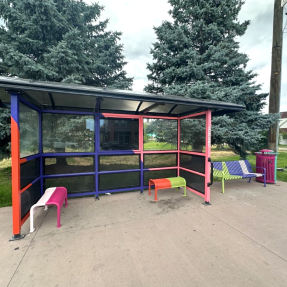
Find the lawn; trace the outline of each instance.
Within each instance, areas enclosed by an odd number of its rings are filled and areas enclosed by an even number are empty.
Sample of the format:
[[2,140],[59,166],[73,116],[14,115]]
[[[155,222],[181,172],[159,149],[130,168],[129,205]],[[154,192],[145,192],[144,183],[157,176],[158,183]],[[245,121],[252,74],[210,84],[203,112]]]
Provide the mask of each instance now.
[[0,162],[0,207],[9,206],[13,205],[12,204],[11,185],[11,160],[9,159],[5,159],[1,161]]
[[[11,206],[12,202],[11,191],[11,159],[6,159],[1,161],[0,162],[0,207]],[[239,156],[235,154],[231,151],[226,150],[222,151],[212,149],[211,155],[212,161],[226,161],[239,160]],[[85,185],[90,186],[94,185],[92,177],[85,176],[87,177],[81,177],[81,183],[78,178],[71,178],[66,184],[79,185],[83,184],[85,181]],[[281,150],[278,156],[277,167],[283,168],[287,167],[287,152]],[[287,182],[287,171],[282,172],[278,171],[277,174],[277,180]],[[112,183],[115,181],[111,181],[110,178],[102,178],[102,184],[107,188],[113,188]],[[256,159],[254,155],[251,155],[247,157],[253,167],[256,163]],[[59,179],[51,179],[52,182],[48,183],[52,185],[60,184]],[[125,164],[129,164],[133,165],[133,163],[125,162]],[[105,164],[113,164],[108,162]],[[77,182],[73,182],[72,179],[73,179]],[[120,173],[116,175],[121,175]]]

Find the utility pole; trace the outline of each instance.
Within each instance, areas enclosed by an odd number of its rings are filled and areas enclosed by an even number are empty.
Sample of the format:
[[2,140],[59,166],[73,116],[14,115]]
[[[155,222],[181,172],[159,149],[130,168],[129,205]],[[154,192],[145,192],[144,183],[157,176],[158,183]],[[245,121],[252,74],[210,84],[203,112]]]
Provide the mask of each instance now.
[[[269,103],[269,113],[280,113],[280,101],[281,79],[282,55],[283,21],[283,7],[286,2],[287,1],[275,0],[274,3],[273,35],[272,57],[271,76],[270,86]],[[272,150],[277,152],[278,150],[279,126],[278,122],[271,126],[269,130],[268,139],[268,148]]]

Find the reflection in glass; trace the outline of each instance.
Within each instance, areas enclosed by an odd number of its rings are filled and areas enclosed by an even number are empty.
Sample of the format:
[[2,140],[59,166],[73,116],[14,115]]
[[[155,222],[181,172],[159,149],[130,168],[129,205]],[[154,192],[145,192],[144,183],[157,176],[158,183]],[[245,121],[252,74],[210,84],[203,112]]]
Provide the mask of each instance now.
[[171,153],[169,154],[145,154],[144,157],[144,168],[151,168],[168,167],[172,167],[177,166],[177,154]]
[[150,119],[144,119],[144,150],[177,150],[177,120]]
[[100,150],[139,150],[139,119],[100,119]]
[[99,174],[99,189],[100,191],[107,190],[111,190],[115,189],[126,188],[139,187],[140,185],[140,172],[128,172],[126,173],[103,174]]
[[45,181],[45,189],[56,186],[63,186],[67,188],[68,194],[77,193],[91,192],[95,191],[95,176],[91,175],[86,175],[88,176],[74,176],[70,177],[52,178],[46,178]]
[[180,148],[181,150],[192,151],[202,153],[206,152],[205,151],[205,144],[206,130],[206,126],[205,115],[203,119],[203,117],[199,118],[190,118],[182,120],[181,121],[181,139]]
[[39,177],[40,177],[40,158],[38,158],[22,163],[20,166],[20,175],[21,189]]
[[46,175],[57,174],[63,174],[80,173],[95,172],[94,157],[90,156],[70,157],[64,157],[60,157],[44,158],[44,174]]
[[42,118],[43,150],[44,153],[51,152],[94,152],[94,117],[89,115],[56,114],[44,113]]
[[39,153],[39,117],[38,112],[21,103],[19,103],[19,112],[20,134],[20,157],[27,157],[27,156]]
[[138,155],[120,155],[116,156],[112,155],[113,156],[107,155],[109,156],[99,156],[99,171],[108,171],[123,170],[140,169],[140,156]]

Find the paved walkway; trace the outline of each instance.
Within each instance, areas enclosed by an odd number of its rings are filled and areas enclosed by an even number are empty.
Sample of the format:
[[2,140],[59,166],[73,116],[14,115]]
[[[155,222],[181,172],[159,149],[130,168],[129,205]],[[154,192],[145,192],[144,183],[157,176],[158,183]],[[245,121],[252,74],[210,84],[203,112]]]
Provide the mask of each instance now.
[[[185,198],[173,190],[159,190],[159,202],[155,203],[146,191],[143,196],[136,192],[107,195],[96,201],[92,198],[69,199],[69,208],[62,210],[62,227],[56,230],[56,209],[52,207],[47,212],[37,210],[35,223],[36,231],[19,242],[8,242],[11,232],[11,208],[0,208],[0,271],[0,286],[46,286],[116,286],[130,287],[150,286],[177,287],[210,286],[214,287],[231,286],[246,287],[250,286],[263,287],[287,286],[287,184],[281,182],[263,188],[262,184],[254,182],[250,184],[244,180],[226,181],[226,193],[222,195],[220,183],[216,182],[212,187],[211,206],[204,206],[201,198],[189,192]],[[22,229],[23,234],[29,232],[29,222],[26,222]]]

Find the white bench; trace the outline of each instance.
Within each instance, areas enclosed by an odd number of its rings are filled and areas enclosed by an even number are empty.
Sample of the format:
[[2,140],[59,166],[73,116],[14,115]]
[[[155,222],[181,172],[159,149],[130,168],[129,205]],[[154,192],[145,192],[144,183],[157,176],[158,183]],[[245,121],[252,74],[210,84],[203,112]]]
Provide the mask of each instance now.
[[57,206],[57,228],[60,228],[60,214],[61,208],[65,200],[65,207],[67,207],[67,191],[65,187],[51,187],[53,188],[48,188],[43,195],[36,204],[33,205],[30,210],[30,233],[34,232],[35,228],[34,227],[34,218],[33,216],[37,208],[45,206],[44,210],[48,210],[48,205],[52,205],[52,204]]

